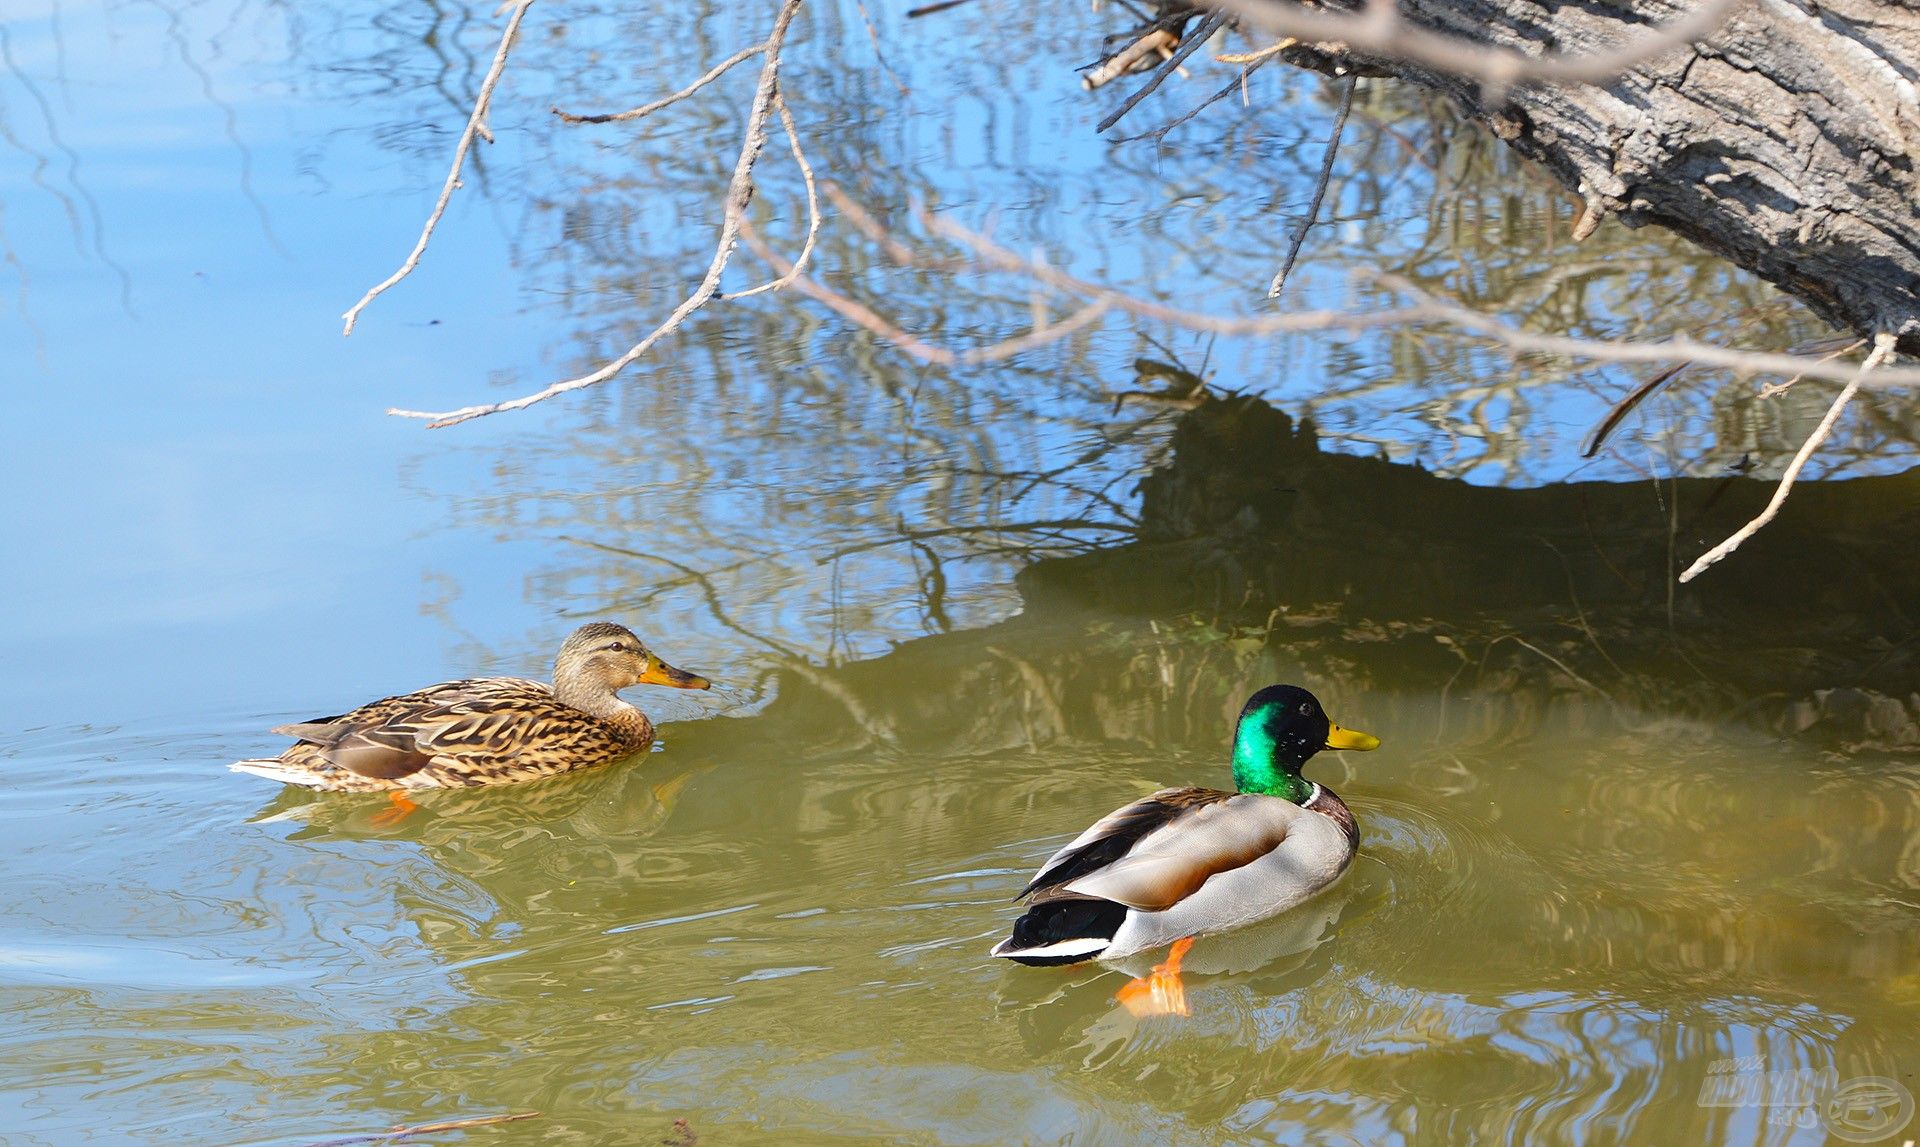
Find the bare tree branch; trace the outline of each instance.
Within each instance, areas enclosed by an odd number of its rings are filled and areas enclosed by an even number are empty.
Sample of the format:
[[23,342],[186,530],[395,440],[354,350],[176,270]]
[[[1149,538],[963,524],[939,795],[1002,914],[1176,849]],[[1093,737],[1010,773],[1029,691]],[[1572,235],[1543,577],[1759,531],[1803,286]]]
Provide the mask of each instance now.
[[[858,302],[841,295],[805,275],[794,279],[793,287],[919,360],[948,366],[998,360],[1057,341],[1115,310],[1193,330],[1228,335],[1264,335],[1326,330],[1358,331],[1436,323],[1446,324],[1497,343],[1513,354],[1534,354],[1613,363],[1680,365],[1691,363],[1752,374],[1774,374],[1847,382],[1862,378],[1858,370],[1823,357],[1741,350],[1705,344],[1683,336],[1657,343],[1599,340],[1542,334],[1518,329],[1492,316],[1433,298],[1400,276],[1362,272],[1360,277],[1415,299],[1413,304],[1372,312],[1312,311],[1241,317],[1194,312],[1135,297],[1073,277],[1042,261],[1025,258],[954,222],[922,212],[922,221],[930,232],[970,250],[978,267],[1023,275],[1087,302],[1067,319],[988,346],[962,351],[931,343]],[[887,230],[864,209],[830,184],[827,191],[854,224],[900,264],[924,267],[946,263],[923,258]],[[1920,385],[1920,369],[1882,368],[1866,386]],[[751,248],[779,271],[792,267],[750,233],[744,237]]]
[[1055,519],[1017,523],[987,523],[914,530],[902,529],[892,536],[845,545],[816,559],[816,564],[825,564],[839,558],[907,542],[947,537],[981,534],[1038,533],[1069,540],[1071,530],[1096,530],[1124,534],[1136,532],[1137,526],[1131,523],[1106,522],[1089,519]]
[[820,226],[820,216],[818,194],[813,170],[803,151],[792,116],[783,98],[776,91],[775,106],[790,145],[791,154],[804,179],[808,212],[808,228],[802,248],[789,270],[778,278],[743,291],[719,297],[729,300],[735,300],[770,291],[778,290],[790,285],[805,267],[812,255]]
[[551,109],[552,113],[566,122],[576,124],[618,122],[643,118],[689,97],[719,78],[738,64],[769,49],[770,42],[765,41],[740,50],[685,87],[667,96],[621,113],[584,115],[565,112],[556,106]]
[[1271,299],[1279,296],[1285,285],[1308,233],[1316,219],[1326,192],[1346,121],[1350,112],[1358,78],[1350,75],[1346,79],[1339,106],[1329,137],[1308,210],[1292,237],[1283,264],[1270,284],[1267,297]]
[[347,1147],[360,1144],[393,1142],[421,1135],[522,1121],[539,1117],[542,1112],[532,1111],[493,1116],[459,1119],[412,1125],[397,1125],[387,1132],[342,1137],[309,1144],[305,1147]]
[[[1060,340],[1116,310],[1191,330],[1241,337],[1338,329],[1351,332],[1441,323],[1497,343],[1513,354],[1547,355],[1599,362],[1670,365],[1691,363],[1752,374],[1776,374],[1847,382],[1859,376],[1857,370],[1825,358],[1724,348],[1682,336],[1660,343],[1599,340],[1542,334],[1518,329],[1493,316],[1430,297],[1407,279],[1378,272],[1358,272],[1359,277],[1415,299],[1412,304],[1371,312],[1324,310],[1252,316],[1222,316],[1187,310],[1135,297],[1068,275],[1048,263],[1023,257],[952,221],[923,211],[920,219],[929,232],[971,251],[976,267],[1025,276],[1086,302],[1066,319],[987,346],[960,350],[933,343],[806,275],[792,278],[792,287],[921,361],[950,366],[1000,360]],[[924,259],[830,183],[827,194],[844,208],[851,222],[902,265],[951,267],[947,261]],[[1920,368],[1883,368],[1867,386],[1920,385]],[[784,275],[793,265],[773,251],[748,227],[741,234],[750,249]]]
[[[1763,399],[1776,397],[1790,388],[1804,376],[1796,375],[1782,382],[1771,384],[1760,391],[1756,397]],[[1863,339],[1856,339],[1849,342],[1844,342],[1822,356],[1820,361],[1828,361],[1850,353],[1865,344],[1869,340]],[[1794,349],[1811,349],[1802,347]]]
[[355,327],[359,313],[378,296],[401,281],[417,267],[429,243],[432,233],[448,207],[452,194],[459,186],[464,163],[476,136],[493,140],[486,124],[493,92],[502,74],[522,20],[534,0],[513,0],[512,11],[489,70],[484,79],[467,124],[457,144],[451,169],[434,207],[414,247],[398,270],[370,290],[344,314],[343,336],[350,335]]
[[1267,61],[1298,42],[1294,37],[1284,37],[1271,44],[1251,52],[1243,53],[1217,53],[1214,58],[1220,62],[1246,66],[1250,71],[1252,66]]
[[[890,321],[866,305],[832,290],[816,279],[798,274],[795,266],[772,250],[749,225],[742,229],[742,241],[781,275],[778,281],[827,306],[851,322],[875,334],[899,350],[920,361],[948,366],[976,364],[1010,358],[1031,349],[1056,342],[1091,324],[1111,310],[1111,302],[1096,298],[1056,324],[1037,320],[1028,333],[985,346],[959,351],[928,341]],[[870,216],[865,216],[866,226],[874,226]],[[895,242],[893,250],[906,250]]]
[[1407,61],[1455,74],[1475,77],[1495,91],[1526,81],[1562,83],[1605,83],[1637,64],[1712,34],[1744,0],[1708,0],[1689,14],[1609,51],[1578,56],[1548,54],[1533,56],[1510,50],[1490,48],[1439,33],[1405,19],[1391,0],[1368,0],[1360,13],[1344,13],[1267,0],[1206,0],[1209,6],[1235,14],[1250,25],[1277,36],[1291,36],[1303,42],[1336,44],[1348,51]]
[[1171,74],[1180,67],[1182,61],[1229,21],[1229,16],[1222,13],[1215,13],[1206,17],[1199,26],[1160,66],[1142,87],[1130,95],[1121,105],[1098,123],[1096,130],[1102,132],[1110,128],[1147,97]]
[[[1160,127],[1132,136],[1116,137],[1114,143],[1125,143],[1151,139],[1159,142],[1174,130],[1193,119],[1208,107],[1242,87],[1250,75],[1275,57],[1275,52],[1262,49],[1261,53],[1255,53],[1245,58],[1249,60],[1235,78],[1196,105]],[[1236,62],[1227,56],[1219,56],[1215,58],[1228,62]],[[1283,43],[1290,45],[1290,40]]]
[[1157,52],[1167,52],[1178,43],[1178,38],[1170,28],[1153,27],[1133,43],[1107,59],[1083,77],[1082,86],[1089,90],[1096,89],[1123,75],[1135,70],[1147,57]]
[[752,170],[767,140],[767,126],[777,94],[780,52],[787,30],[804,0],[785,0],[765,45],[765,59],[749,112],[744,138],[726,194],[719,239],[704,278],[657,328],[619,357],[591,373],[552,384],[538,392],[502,402],[476,405],[445,412],[429,412],[389,409],[391,415],[429,420],[429,428],[439,428],[504,411],[522,409],[557,395],[595,385],[614,377],[718,294],[719,283],[746,221],[745,210],[753,191]]
[[1596,426],[1581,451],[1581,458],[1592,458],[1597,454],[1618,424],[1645,399],[1682,372],[1689,364],[1684,362],[1666,368],[1641,384],[1616,403]]
[[[1673,364],[1689,362],[1734,370],[1745,374],[1776,374],[1848,382],[1857,375],[1847,364],[1832,363],[1832,356],[1817,358],[1799,355],[1733,349],[1699,342],[1682,335],[1661,343],[1594,340],[1539,334],[1518,330],[1493,317],[1461,306],[1428,300],[1443,320],[1499,342],[1516,352],[1563,356],[1608,362]],[[1880,387],[1920,385],[1920,368],[1883,368],[1867,386]],[[1413,284],[1395,275],[1370,276],[1385,286],[1427,298]]]
[[1733,552],[1774,518],[1784,503],[1805,464],[1830,434],[1840,415],[1858,391],[1867,375],[1893,356],[1897,336],[1889,331],[1875,336],[1873,349],[1829,408],[1825,415],[1797,452],[1782,475],[1773,495],[1762,512],[1733,534],[1698,558],[1678,579],[1682,583],[1688,582]]
[[[1107,299],[1115,309],[1189,329],[1229,335],[1256,335],[1332,329],[1353,331],[1428,323],[1446,323],[1491,340],[1516,353],[1551,355],[1605,362],[1670,364],[1687,361],[1749,373],[1795,375],[1845,382],[1856,376],[1846,365],[1800,355],[1738,350],[1698,342],[1683,336],[1661,343],[1609,341],[1542,334],[1514,328],[1496,317],[1431,298],[1404,277],[1374,272],[1358,272],[1362,278],[1417,299],[1416,304],[1372,312],[1312,311],[1243,317],[1210,315],[1140,299],[1073,277],[1046,263],[1025,258],[944,217],[922,214],[927,230],[971,250],[983,268],[1028,276],[1057,289],[1087,299]],[[1887,368],[1879,371],[1872,386],[1920,385],[1920,368]]]

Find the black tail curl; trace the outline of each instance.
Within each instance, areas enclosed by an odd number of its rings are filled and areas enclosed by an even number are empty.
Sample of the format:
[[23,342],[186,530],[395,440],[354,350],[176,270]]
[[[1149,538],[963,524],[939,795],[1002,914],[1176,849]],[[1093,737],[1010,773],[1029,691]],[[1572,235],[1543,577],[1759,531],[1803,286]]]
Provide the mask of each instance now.
[[1005,956],[1019,963],[1032,966],[1059,966],[1083,962],[1098,956],[1098,951],[1063,955],[1027,955],[1026,950],[1041,949],[1072,939],[1112,939],[1125,920],[1128,910],[1125,905],[1103,899],[1063,897],[1032,905],[1014,924]]

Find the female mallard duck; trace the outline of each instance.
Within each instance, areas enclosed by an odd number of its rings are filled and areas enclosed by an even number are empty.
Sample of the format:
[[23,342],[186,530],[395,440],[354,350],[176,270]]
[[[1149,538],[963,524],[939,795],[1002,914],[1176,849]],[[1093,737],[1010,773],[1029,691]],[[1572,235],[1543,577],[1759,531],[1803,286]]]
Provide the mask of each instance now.
[[358,792],[389,790],[402,812],[411,807],[404,791],[516,783],[598,765],[645,749],[654,739],[654,725],[616,692],[637,683],[707,690],[708,680],[665,664],[623,626],[598,621],[581,627],[568,637],[557,654],[552,685],[519,678],[490,678],[455,681],[376,701],[342,715],[279,727],[273,731],[299,739],[277,758],[239,761],[231,769],[313,789]]
[[1255,692],[1240,712],[1233,747],[1233,773],[1238,792],[1192,787],[1163,789],[1108,814],[1050,858],[1016,899],[1030,898],[1028,909],[990,954],[1033,965],[1072,964],[1097,957],[1113,959],[1177,942],[1168,963],[1132,992],[1180,1001],[1156,1010],[1185,1011],[1178,984],[1178,962],[1195,935],[1229,930],[1272,917],[1307,900],[1339,878],[1355,854],[1359,835],[1351,812],[1332,790],[1301,777],[1303,763],[1323,748],[1370,750],[1380,745],[1375,736],[1334,726],[1310,691],[1280,684]]

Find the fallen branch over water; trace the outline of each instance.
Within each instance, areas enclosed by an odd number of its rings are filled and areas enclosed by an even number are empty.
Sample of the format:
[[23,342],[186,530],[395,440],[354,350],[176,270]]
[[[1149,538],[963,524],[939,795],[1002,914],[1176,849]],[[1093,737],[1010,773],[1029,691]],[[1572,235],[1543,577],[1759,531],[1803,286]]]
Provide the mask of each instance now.
[[[792,287],[915,358],[943,366],[975,365],[1010,358],[1099,326],[1113,312],[1215,334],[1268,335],[1307,331],[1359,331],[1425,326],[1492,342],[1514,357],[1545,356],[1597,362],[1658,364],[1671,367],[1617,404],[1587,445],[1589,457],[1636,404],[1691,362],[1752,374],[1787,375],[1770,396],[1803,377],[1842,380],[1846,387],[1793,459],[1766,509],[1680,575],[1687,582],[1736,549],[1776,515],[1800,473],[1860,388],[1920,384],[1920,370],[1890,368],[1896,334],[1911,323],[1882,324],[1875,348],[1858,370],[1832,359],[1747,351],[1701,344],[1682,335],[1661,343],[1581,339],[1531,331],[1489,314],[1433,297],[1402,277],[1372,272],[1360,278],[1406,301],[1371,314],[1324,310],[1240,317],[1203,314],[1145,299],[1061,272],[1042,258],[1017,255],[985,235],[923,210],[919,218],[925,235],[963,249],[962,259],[920,255],[827,184],[843,216],[901,264],[950,271],[973,269],[1025,277],[1033,287],[1029,329],[994,343],[970,347],[944,344],[806,273],[822,226],[818,188],[780,84],[781,47],[802,0],[784,0],[765,41],[742,48],[672,95],[610,116],[557,113],[572,123],[636,120],[694,95],[749,58],[765,57],[726,195],[718,240],[704,278],[650,335],[598,369],[518,398],[435,413],[392,408],[390,414],[427,419],[434,428],[529,405],[614,378],[707,303]],[[1157,21],[1136,30],[1133,46],[1106,63],[1120,73],[1157,51],[1166,58],[1153,76],[1098,125],[1103,131],[1152,94],[1158,84],[1235,16],[1282,37],[1265,49],[1220,59],[1245,65],[1237,84],[1258,64],[1303,40],[1314,52],[1390,58],[1480,80],[1480,102],[1492,106],[1494,93],[1521,94],[1531,86],[1599,84],[1719,29],[1741,0],[1707,0],[1694,11],[1627,42],[1595,51],[1530,55],[1431,30],[1405,11],[1414,0],[1364,0],[1358,11],[1308,9],[1253,0],[1213,0],[1197,7],[1165,2]],[[777,115],[806,188],[807,229],[803,247],[791,261],[770,249],[745,218],[755,169]],[[366,294],[346,315],[349,332],[360,309],[415,268],[458,180],[473,137],[486,138],[489,103],[530,0],[507,0],[511,18],[463,134],[446,185],[412,253],[395,274]],[[1347,83],[1309,208],[1268,291],[1278,295],[1319,212],[1352,98],[1354,77],[1335,59]],[[748,244],[777,274],[749,290],[722,294],[720,280],[739,241]],[[1597,225],[1603,204],[1590,193],[1576,240]],[[1194,15],[1201,25],[1173,51],[1163,41]],[[1526,125],[1499,119],[1495,133],[1511,141]],[[1057,321],[1043,287],[1071,307]],[[1161,136],[1194,113],[1147,134]],[[1205,107],[1231,91],[1231,84],[1200,105]]]
[[532,1111],[410,1125],[397,1125],[389,1131],[331,1139],[304,1145],[304,1147],[346,1147],[359,1144],[394,1142],[419,1135],[516,1122],[539,1117],[542,1112]]
[[1277,36],[1337,45],[1342,49],[1422,65],[1457,76],[1471,77],[1496,94],[1515,84],[1530,81],[1565,84],[1603,84],[1641,63],[1706,37],[1717,31],[1742,0],[1710,0],[1680,17],[1608,50],[1579,53],[1548,52],[1532,55],[1438,32],[1406,16],[1394,0],[1370,0],[1356,13],[1256,0],[1213,0],[1207,6],[1241,16],[1247,24]]

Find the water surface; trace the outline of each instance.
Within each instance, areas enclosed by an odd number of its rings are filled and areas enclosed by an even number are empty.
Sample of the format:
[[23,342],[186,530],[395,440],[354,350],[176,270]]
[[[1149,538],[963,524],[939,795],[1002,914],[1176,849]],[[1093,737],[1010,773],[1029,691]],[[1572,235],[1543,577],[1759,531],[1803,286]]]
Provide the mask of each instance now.
[[[437,433],[381,413],[509,396],[593,366],[650,330],[704,267],[750,73],[644,127],[561,128],[545,109],[610,110],[652,97],[763,34],[757,7],[534,11],[482,154],[421,269],[340,340],[335,319],[414,239],[497,34],[490,8],[57,5],[9,21],[0,94],[7,475],[0,582],[0,814],[9,826],[0,932],[0,1125],[10,1143],[298,1143],[406,1122],[538,1109],[539,1121],[454,1139],[583,1143],[667,1138],[679,1118],[709,1142],[1824,1142],[1822,1132],[1696,1101],[1719,1058],[1912,1080],[1916,1045],[1916,758],[1629,707],[1525,711],[1492,685],[1442,687],[1429,639],[1344,639],[1324,654],[1146,602],[1123,618],[1022,607],[1013,575],[1037,559],[1126,542],[1178,412],[1113,396],[1160,385],[1135,360],[1166,361],[1317,420],[1327,449],[1407,461],[1484,485],[1774,471],[1831,396],[1813,385],[1763,401],[1754,382],[1707,376],[1654,399],[1591,465],[1574,447],[1635,375],[1507,360],[1430,333],[1229,343],[1117,318],[1031,356],[963,371],[923,367],[806,303],[777,296],[711,310],[616,385]],[[1081,93],[1073,72],[1110,27],[1081,12],[910,20],[873,6],[822,4],[797,23],[787,91],[815,166],[918,243],[917,201],[1130,291],[1250,311],[1310,187],[1331,105],[1321,80],[1274,69],[1159,147],[1100,143],[1091,126],[1117,97]],[[1188,1022],[1134,1022],[1111,1002],[1122,972],[1007,968],[984,957],[1030,868],[1090,819],[1161,784],[1222,782],[1230,714],[1253,686],[1301,679],[1385,748],[1314,767],[1358,812],[1365,850],[1337,892],[1267,929],[1197,948]],[[1597,336],[1692,331],[1778,348],[1825,332],[1758,283],[1665,237],[1610,228],[1574,248],[1562,195],[1406,92],[1363,89],[1346,161],[1291,295],[1295,306],[1381,303],[1345,272],[1380,265],[1515,321]],[[664,725],[664,750],[618,768],[511,790],[441,794],[393,829],[373,825],[377,801],[287,795],[221,766],[278,747],[265,728],[457,674],[540,673],[568,628],[602,615],[628,620],[667,658],[724,684],[715,695],[640,697]],[[892,266],[852,228],[830,224],[817,257],[827,282],[962,346],[1017,334],[1029,315],[1026,284]],[[1867,407],[1826,458],[1843,473],[1906,468],[1914,424],[1892,399]],[[775,141],[757,223],[788,245],[801,233],[797,179]]]

